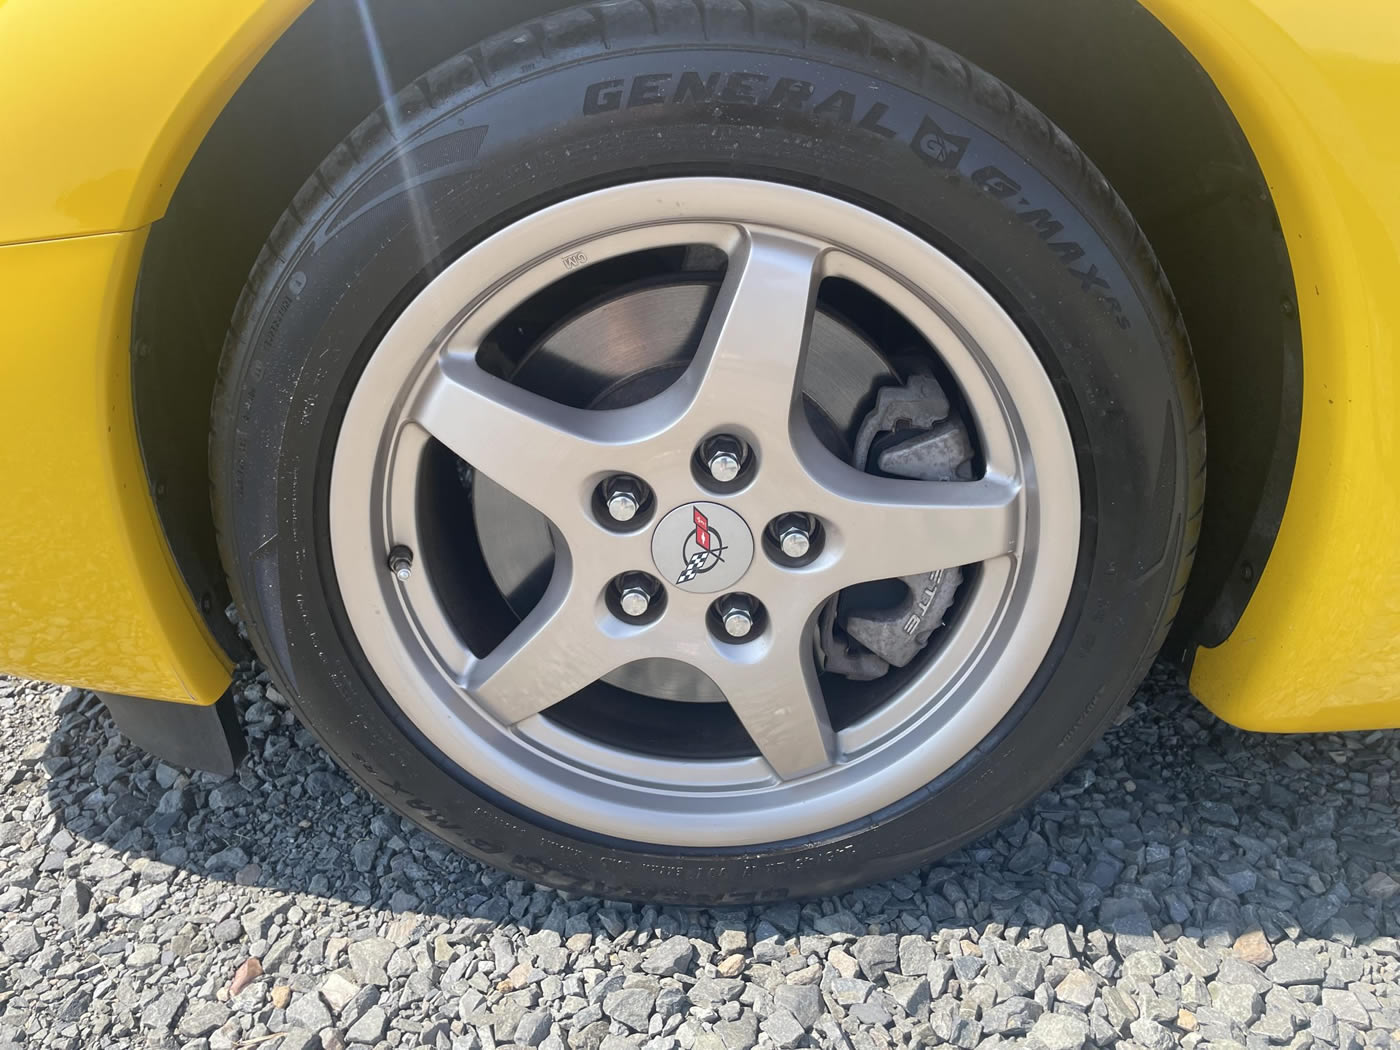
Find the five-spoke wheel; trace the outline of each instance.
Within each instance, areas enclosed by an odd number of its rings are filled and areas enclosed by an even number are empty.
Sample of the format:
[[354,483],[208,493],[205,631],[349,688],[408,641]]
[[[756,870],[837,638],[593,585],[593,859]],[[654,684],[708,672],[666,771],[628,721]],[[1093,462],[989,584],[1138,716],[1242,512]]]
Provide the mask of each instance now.
[[[508,228],[459,260],[412,301],[376,351],[349,408],[334,472],[332,537],[349,615],[368,634],[367,655],[385,680],[401,682],[401,704],[428,736],[478,774],[529,796],[546,810],[614,834],[642,819],[663,840],[676,811],[724,813],[724,833],[760,840],[810,831],[831,812],[798,812],[788,798],[817,799],[852,815],[884,805],[957,758],[1004,713],[1042,657],[1065,600],[1078,530],[1078,490],[1071,446],[1051,388],[1024,337],[969,276],[931,247],[861,209],[802,190],[739,181],[677,180],[621,187],[570,201]],[[492,333],[520,304],[567,275],[561,258],[601,263],[636,253],[698,246],[723,255],[722,278],[691,357],[664,388],[622,408],[580,408],[525,389],[494,363]],[[971,417],[980,455],[975,478],[931,481],[871,474],[824,444],[803,408],[812,331],[822,287],[834,279],[854,284],[900,311],[927,341],[930,365],[947,371]],[[547,520],[555,557],[544,592],[505,636],[481,651],[468,644],[443,601],[430,555],[407,581],[381,571],[380,547],[423,551],[422,458],[437,444]],[[952,569],[970,570],[958,621],[903,685],[853,724],[834,726],[820,674],[818,614],[835,595],[878,581],[916,579]],[[550,720],[551,709],[627,666],[659,659],[685,664],[719,690],[757,750],[757,763],[669,757],[661,805],[642,771],[662,761],[639,745],[631,755]],[[598,805],[557,789],[582,773],[610,805]],[[516,760],[480,768],[485,724],[491,748]]]

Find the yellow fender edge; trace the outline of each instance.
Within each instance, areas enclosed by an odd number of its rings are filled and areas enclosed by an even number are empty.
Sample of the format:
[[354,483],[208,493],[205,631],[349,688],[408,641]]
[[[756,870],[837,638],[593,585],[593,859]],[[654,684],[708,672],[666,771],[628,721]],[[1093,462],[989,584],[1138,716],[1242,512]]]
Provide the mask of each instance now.
[[28,677],[73,683],[108,692],[201,704],[213,703],[228,686],[230,662],[207,632],[168,550],[142,470],[132,407],[129,347],[132,305],[145,235],[142,231],[0,247],[0,390],[6,391],[4,412],[0,414],[0,474],[7,486],[0,508],[0,545],[5,561],[0,576],[0,667]]
[[1304,350],[1304,398],[1299,452],[1287,510],[1271,557],[1239,626],[1223,645],[1198,652],[1191,681],[1194,692],[1222,718],[1246,729],[1307,732],[1400,726],[1400,551],[1395,541],[1400,515],[1400,354],[1397,347],[1400,318],[1400,157],[1393,114],[1400,103],[1400,23],[1393,0],[1348,0],[1330,5],[1298,0],[1143,0],[1206,69],[1241,124],[1274,195],[1294,270]]

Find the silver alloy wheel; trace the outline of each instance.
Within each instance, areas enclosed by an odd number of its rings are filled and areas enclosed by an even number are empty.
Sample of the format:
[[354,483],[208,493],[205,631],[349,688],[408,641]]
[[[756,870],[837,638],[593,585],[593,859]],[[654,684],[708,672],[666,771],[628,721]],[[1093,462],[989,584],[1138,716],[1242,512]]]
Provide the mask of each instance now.
[[[702,178],[637,183],[591,193],[541,211],[493,235],[450,265],[411,301],[374,351],[349,402],[334,455],[329,522],[337,582],[355,635],[378,678],[403,713],[446,756],[487,787],[543,816],[616,839],[682,847],[743,846],[810,835],[869,815],[921,788],[972,749],[1012,707],[1046,655],[1068,600],[1079,545],[1080,497],[1074,450],[1054,390],[1031,346],[1008,315],[969,274],[917,236],[859,207],[809,191],[765,182]],[[729,265],[695,359],[676,382],[654,397],[628,408],[594,411],[561,406],[491,375],[475,356],[486,335],[524,300],[579,267],[651,248],[706,244],[726,253]],[[799,389],[817,287],[833,276],[856,282],[894,308],[927,339],[956,380],[975,426],[986,469],[975,482],[916,482],[868,475],[839,460],[819,443],[800,408]],[[546,594],[502,643],[481,656],[470,652],[442,605],[418,520],[418,469],[433,438],[549,518],[557,554]],[[880,707],[836,732],[829,722],[813,654],[815,616],[827,598],[848,586],[955,566],[980,567],[936,653]],[[665,610],[647,623],[628,623],[612,613],[604,595],[620,573],[655,572],[653,532],[672,512],[704,501],[721,504],[757,535],[767,522],[793,510],[816,515],[825,535],[818,557],[799,567],[782,566],[759,546],[733,589],[755,596],[769,614],[742,645],[721,639],[705,625],[714,594],[689,590],[664,577]],[[694,665],[719,686],[761,755],[723,760],[666,759],[601,744],[550,719],[546,709],[623,665],[659,657]],[[740,491],[716,495],[690,469],[697,447],[716,434],[734,434],[753,448],[757,466]],[[600,482],[619,473],[642,478],[654,493],[656,514],[629,531],[601,524],[593,501]],[[413,574],[401,581],[385,566],[393,547],[416,551]]]

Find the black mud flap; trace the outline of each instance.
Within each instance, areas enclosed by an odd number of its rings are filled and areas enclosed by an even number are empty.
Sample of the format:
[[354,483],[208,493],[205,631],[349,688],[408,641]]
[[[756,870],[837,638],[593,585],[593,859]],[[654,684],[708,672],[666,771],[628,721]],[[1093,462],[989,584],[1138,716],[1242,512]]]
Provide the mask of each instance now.
[[197,769],[226,776],[231,775],[248,750],[230,693],[226,691],[215,704],[207,706],[144,699],[109,693],[95,693],[108,709],[122,734],[138,746],[174,766]]

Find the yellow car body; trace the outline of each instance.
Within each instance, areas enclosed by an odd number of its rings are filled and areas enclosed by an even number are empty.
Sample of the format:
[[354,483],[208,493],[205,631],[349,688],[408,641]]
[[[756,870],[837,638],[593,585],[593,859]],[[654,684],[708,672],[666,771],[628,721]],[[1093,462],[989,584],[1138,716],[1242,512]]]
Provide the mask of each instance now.
[[[0,475],[8,496],[0,507],[0,670],[120,694],[197,705],[212,705],[229,686],[231,662],[209,630],[177,567],[157,514],[137,437],[132,391],[132,315],[144,245],[201,142],[244,78],[307,6],[307,0],[223,0],[207,3],[0,0],[0,342]],[[1237,120],[1267,181],[1287,242],[1303,339],[1302,415],[1297,460],[1277,541],[1243,617],[1223,644],[1199,650],[1193,664],[1192,688],[1219,716],[1250,730],[1305,731],[1400,727],[1400,491],[1400,429],[1393,420],[1400,392],[1400,143],[1393,116],[1400,105],[1400,16],[1391,0],[1210,0],[1142,0],[1200,64]]]

